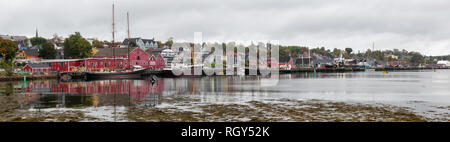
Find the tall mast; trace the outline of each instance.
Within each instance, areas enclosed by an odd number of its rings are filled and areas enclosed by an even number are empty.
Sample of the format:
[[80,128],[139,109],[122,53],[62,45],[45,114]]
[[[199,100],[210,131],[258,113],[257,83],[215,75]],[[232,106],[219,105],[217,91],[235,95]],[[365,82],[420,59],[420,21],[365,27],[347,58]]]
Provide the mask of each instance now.
[[372,47],[374,52],[375,49],[375,43],[373,41],[373,43]]
[[128,63],[128,68],[130,68],[130,60],[129,56],[130,52],[130,41],[131,43],[130,34],[129,19],[129,14],[127,11],[127,25],[128,39],[128,52],[127,57],[128,61],[127,65]]
[[311,51],[308,46],[308,55],[309,61],[308,65],[311,66],[311,55],[309,54],[311,54],[310,50]]
[[114,4],[113,2],[112,9],[112,39],[113,37],[112,41],[113,55],[113,60],[114,60],[113,64],[114,62],[113,66],[113,70],[115,70],[116,63],[115,60],[115,21],[114,16],[115,18],[114,13]]

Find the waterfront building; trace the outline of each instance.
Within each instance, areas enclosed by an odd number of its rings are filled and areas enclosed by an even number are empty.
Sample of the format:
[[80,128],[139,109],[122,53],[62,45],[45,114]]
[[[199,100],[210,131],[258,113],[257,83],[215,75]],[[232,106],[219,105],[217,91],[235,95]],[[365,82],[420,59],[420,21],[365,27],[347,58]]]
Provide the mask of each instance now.
[[42,64],[28,64],[23,68],[24,72],[33,73],[46,73],[51,71],[51,69],[49,65],[48,64],[44,64],[40,63]]
[[450,67],[450,62],[449,61],[441,60],[442,61],[438,61],[437,64],[439,65],[443,65],[447,67]]
[[[129,55],[130,61],[129,59],[130,65],[131,66],[140,66],[144,68],[148,68],[149,66],[149,55],[143,50],[139,48],[135,47],[130,49],[126,48],[108,48],[100,49],[97,54],[95,54],[93,58],[96,59],[100,59],[105,58],[103,59],[108,60],[108,63],[102,62],[104,63],[97,62],[97,65],[103,66],[101,65],[102,63],[104,67],[110,68],[114,68],[114,57],[119,60],[116,61],[116,67],[124,68],[128,68],[128,61],[125,59],[128,59],[128,55]],[[93,68],[98,67],[96,66],[92,66]],[[128,54],[128,49],[130,51]],[[87,63],[90,64],[92,63]]]
[[34,63],[46,64],[50,66],[50,72],[61,72],[74,71],[79,70],[81,63],[84,60],[82,59],[52,59],[48,60],[41,60]]
[[16,60],[23,60],[23,62],[26,58],[26,54],[24,50],[19,50],[21,51],[17,52],[16,56]]
[[409,67],[409,62],[407,61],[390,61],[389,63],[388,61],[388,65],[392,67]]
[[39,56],[38,58],[39,53],[39,49],[24,49],[22,54],[25,56],[26,61],[35,61],[39,60]]
[[158,70],[162,69],[167,65],[171,64],[172,61],[175,55],[175,54],[171,49],[165,48],[159,48],[155,49],[150,49],[146,50],[146,53],[150,55],[151,55],[150,62],[149,62],[151,70]]
[[280,57],[279,60],[279,68],[285,70],[292,70],[290,69],[294,68],[294,63],[292,58],[290,57]]
[[[140,66],[143,68],[149,68],[153,70],[158,70],[164,68],[166,65],[164,58],[161,54],[155,54],[151,56],[139,48],[131,48],[129,54],[127,48],[108,48],[100,49],[92,58],[78,59],[60,59],[42,60],[26,61],[35,64],[44,64],[48,65],[50,69],[48,72],[61,72],[84,71],[104,71],[123,70],[127,69],[132,66]],[[34,70],[25,70],[23,71],[32,73]],[[24,56],[28,56],[24,50]],[[128,64],[129,61],[130,67]]]
[[313,59],[308,57],[303,57],[303,56],[300,58],[298,58],[294,60],[294,66],[297,67],[308,67],[312,64],[309,62],[313,61]]

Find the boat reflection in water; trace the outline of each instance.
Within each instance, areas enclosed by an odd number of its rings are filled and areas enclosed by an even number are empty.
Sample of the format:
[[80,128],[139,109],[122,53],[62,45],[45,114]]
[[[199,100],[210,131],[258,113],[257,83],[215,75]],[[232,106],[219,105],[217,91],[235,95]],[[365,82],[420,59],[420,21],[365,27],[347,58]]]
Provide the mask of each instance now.
[[65,108],[88,107],[95,106],[93,107],[108,106],[148,106],[153,107],[159,104],[159,100],[161,97],[164,90],[164,80],[159,80],[153,84],[152,84],[150,80],[100,80],[102,81],[80,82],[69,82],[47,81],[34,81],[29,83],[24,90],[23,93],[28,96],[27,99],[28,104],[23,105],[26,108]]

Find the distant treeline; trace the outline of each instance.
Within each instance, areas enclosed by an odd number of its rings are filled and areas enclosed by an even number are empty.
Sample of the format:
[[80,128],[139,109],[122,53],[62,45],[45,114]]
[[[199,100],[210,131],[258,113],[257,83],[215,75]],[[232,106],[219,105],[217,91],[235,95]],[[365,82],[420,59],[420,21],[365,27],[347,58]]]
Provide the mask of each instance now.
[[[333,58],[341,57],[341,53],[344,58],[350,58],[357,57],[372,60],[376,60],[377,63],[392,61],[409,61],[410,65],[415,66],[423,64],[432,64],[436,63],[436,60],[448,60],[450,56],[438,56],[440,57],[425,56],[418,52],[403,50],[396,49],[392,50],[375,50],[373,51],[369,49],[367,51],[355,53],[352,48],[339,49],[335,48],[333,50],[327,49],[324,46],[320,48],[311,48],[311,53],[319,54],[326,57]],[[289,57],[297,58],[303,56],[308,56],[308,48],[300,46],[280,46],[280,57]]]
[[450,60],[450,55],[446,55],[448,56],[432,56],[431,58],[439,60]]

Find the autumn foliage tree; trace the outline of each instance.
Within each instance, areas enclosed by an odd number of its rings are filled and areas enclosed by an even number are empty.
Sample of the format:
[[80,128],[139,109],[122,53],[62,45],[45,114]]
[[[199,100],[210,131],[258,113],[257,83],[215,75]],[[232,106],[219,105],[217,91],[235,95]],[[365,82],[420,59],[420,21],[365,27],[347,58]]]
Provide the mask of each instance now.
[[0,62],[0,67],[5,69],[5,72],[6,70],[8,76],[14,75],[13,74],[13,66],[14,68],[13,61],[14,59],[18,50],[17,44],[16,46],[13,41],[9,40],[4,40],[0,38],[0,57],[4,59],[1,61]]
[[94,40],[93,43],[93,45],[92,46],[96,48],[104,48],[104,43],[103,42],[98,40]]
[[8,62],[12,62],[15,57],[18,50],[17,44],[16,46],[13,41],[9,40],[6,40],[0,39],[0,57],[4,59],[4,60]]

